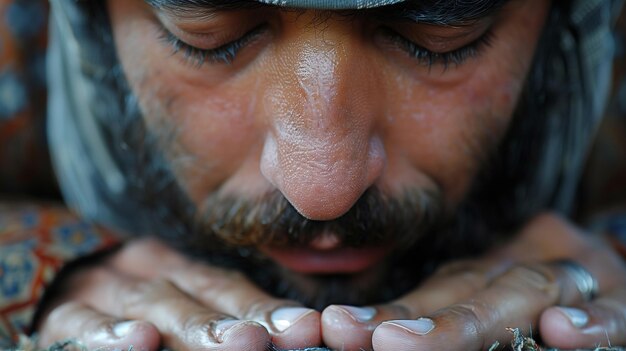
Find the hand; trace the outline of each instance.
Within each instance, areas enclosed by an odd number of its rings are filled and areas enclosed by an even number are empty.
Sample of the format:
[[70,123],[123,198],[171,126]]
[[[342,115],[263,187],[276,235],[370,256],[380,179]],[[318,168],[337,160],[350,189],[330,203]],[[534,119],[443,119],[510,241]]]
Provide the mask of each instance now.
[[[388,304],[365,308],[330,306],[322,313],[322,332],[325,345],[342,350],[373,349],[377,351],[396,350],[486,350],[497,340],[504,344],[512,339],[505,327],[517,327],[526,330],[532,326],[550,346],[566,349],[587,348],[594,349],[598,344],[607,342],[607,336],[613,345],[626,344],[626,270],[623,260],[601,239],[582,232],[555,215],[541,215],[528,224],[511,244],[499,249],[480,259],[453,263],[444,267],[413,292]],[[589,270],[599,283],[599,296],[591,301],[584,301],[571,277],[557,261],[569,258]]]
[[294,302],[276,299],[266,295],[239,273],[192,262],[154,240],[138,240],[127,245],[100,264],[77,271],[63,282],[64,293],[55,300],[44,316],[39,331],[41,345],[47,346],[56,341],[74,337],[90,349],[102,348],[113,349],[157,350],[161,346],[177,350],[255,350],[264,351],[271,342],[281,348],[301,348],[320,345],[320,312],[300,307]]

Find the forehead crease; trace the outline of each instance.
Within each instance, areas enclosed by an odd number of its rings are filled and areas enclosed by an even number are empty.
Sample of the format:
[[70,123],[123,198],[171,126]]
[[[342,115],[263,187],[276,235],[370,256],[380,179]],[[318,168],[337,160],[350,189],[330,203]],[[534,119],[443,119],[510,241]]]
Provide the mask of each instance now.
[[227,10],[245,9],[266,6],[254,0],[143,0],[152,7],[178,15],[195,15],[210,14],[216,11]]
[[417,22],[442,25],[461,24],[466,22],[480,19],[489,16],[499,9],[506,3],[512,0],[410,0],[397,5],[390,6],[381,11],[387,15],[393,17],[398,17]]

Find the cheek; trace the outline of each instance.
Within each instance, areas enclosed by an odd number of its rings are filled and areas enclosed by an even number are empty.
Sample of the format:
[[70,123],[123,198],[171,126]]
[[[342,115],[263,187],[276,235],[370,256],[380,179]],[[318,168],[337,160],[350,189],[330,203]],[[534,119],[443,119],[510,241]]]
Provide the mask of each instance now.
[[[394,154],[404,156],[411,169],[430,179],[442,189],[449,204],[457,203],[465,193],[478,171],[503,135],[510,120],[515,100],[511,97],[517,95],[517,83],[502,82],[498,85],[490,84],[485,86],[469,84],[462,87],[457,87],[452,91],[428,88],[395,105],[404,107],[390,113],[393,126],[390,130],[391,134],[387,139],[392,141],[394,149],[403,150]],[[491,89],[498,89],[499,93],[495,94]],[[389,160],[393,163],[399,160]]]
[[[471,73],[464,74],[462,79],[444,82],[426,77],[417,78],[404,76],[393,81],[393,85],[386,88],[394,91],[396,99],[387,113],[390,137],[394,149],[401,150],[413,172],[430,179],[442,189],[448,204],[456,204],[463,198],[481,168],[497,147],[510,124],[532,57],[532,47],[523,47],[519,44],[506,50],[495,48],[478,63],[468,63]],[[520,56],[512,53],[527,52]],[[409,167],[404,167],[406,174]]]
[[[230,79],[229,83],[219,84],[214,77],[207,77],[201,68],[195,71],[170,59],[171,51],[157,40],[145,40],[159,35],[148,26],[125,22],[115,27],[116,44],[127,79],[139,102],[149,134],[155,136],[181,185],[193,200],[199,201],[238,170],[247,158],[253,157],[254,145],[259,144],[254,110],[256,105],[255,86],[259,84],[253,80],[245,81]],[[252,88],[242,90],[242,86]]]
[[[160,91],[159,101],[170,101],[163,116],[167,122],[176,126],[176,133],[172,144],[165,147],[169,152],[168,156],[179,179],[185,180],[183,185],[194,200],[199,200],[212,191],[220,184],[237,172],[246,159],[254,156],[260,142],[255,126],[254,109],[255,101],[248,95],[244,96],[225,87],[219,92],[215,92],[199,89],[202,93],[184,83],[173,83]],[[199,195],[198,199],[194,199],[194,194]]]

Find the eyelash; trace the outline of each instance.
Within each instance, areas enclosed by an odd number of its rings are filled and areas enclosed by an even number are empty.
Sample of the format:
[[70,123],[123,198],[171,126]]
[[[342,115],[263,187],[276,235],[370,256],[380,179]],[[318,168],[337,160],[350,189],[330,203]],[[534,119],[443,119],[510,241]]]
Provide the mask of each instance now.
[[173,54],[182,53],[185,60],[194,64],[199,67],[207,63],[216,63],[231,64],[234,60],[239,51],[255,39],[267,28],[263,24],[254,28],[239,38],[230,42],[213,49],[201,49],[186,43],[177,37],[164,27],[161,27],[162,32],[161,39],[172,48]]
[[408,53],[411,58],[415,59],[420,63],[430,68],[435,65],[442,65],[445,71],[451,64],[457,67],[461,65],[467,60],[479,56],[483,50],[491,45],[494,35],[491,29],[487,30],[483,35],[466,45],[448,52],[441,53],[432,51],[421,46],[409,40],[403,36],[392,30],[388,29],[387,35],[392,42],[399,46]]
[[[493,32],[489,30],[472,42],[460,48],[448,52],[440,53],[429,50],[409,40],[391,29],[387,29],[386,34],[394,43],[398,45],[412,57],[422,64],[431,67],[436,64],[440,64],[446,69],[452,64],[458,67],[468,59],[479,56],[483,49],[490,46],[493,38]],[[206,63],[215,63],[232,64],[238,52],[257,37],[265,29],[265,25],[260,25],[249,31],[240,38],[213,49],[201,49],[186,43],[181,40],[164,27],[160,27],[163,31],[162,38],[168,45],[172,47],[173,54],[182,53],[187,61],[195,63],[199,67]]]

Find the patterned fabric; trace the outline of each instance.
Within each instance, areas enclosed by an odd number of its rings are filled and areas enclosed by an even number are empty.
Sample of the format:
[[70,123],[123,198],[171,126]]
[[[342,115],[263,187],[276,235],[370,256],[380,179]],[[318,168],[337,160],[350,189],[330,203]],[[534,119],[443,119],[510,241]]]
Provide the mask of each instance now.
[[63,207],[51,205],[0,204],[0,340],[8,341],[15,340],[16,333],[27,333],[37,304],[43,294],[45,288],[67,261],[113,246],[117,241],[115,236],[104,229],[79,219]]
[[3,198],[58,198],[58,190],[53,176],[48,154],[45,126],[46,104],[46,88],[45,55],[47,47],[47,27],[48,3],[44,0],[0,0],[0,349],[7,349],[15,342],[18,333],[27,333],[37,305],[45,289],[65,263],[76,258],[113,245],[116,241],[112,234],[74,216],[66,208],[49,205],[21,205]]

